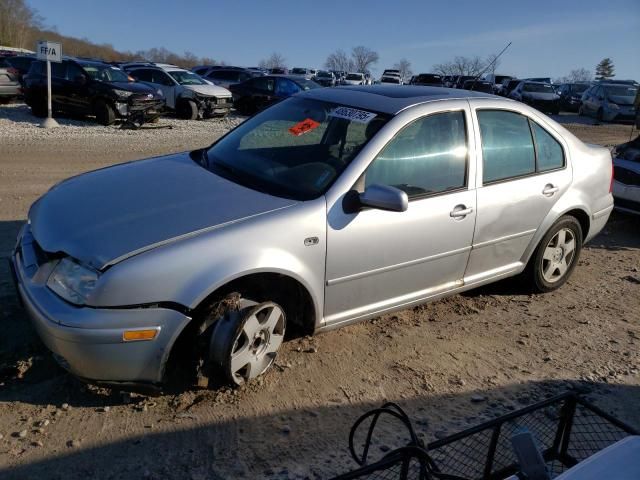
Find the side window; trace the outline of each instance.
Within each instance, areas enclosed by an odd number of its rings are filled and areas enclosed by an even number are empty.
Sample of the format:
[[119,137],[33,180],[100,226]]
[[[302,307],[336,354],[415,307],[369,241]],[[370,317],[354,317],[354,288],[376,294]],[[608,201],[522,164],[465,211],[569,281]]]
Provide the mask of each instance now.
[[527,117],[514,112],[502,111],[482,110],[477,112],[481,135],[483,163],[483,184],[530,174],[535,172],[535,156],[533,142]]
[[130,73],[130,75],[134,77],[137,81],[147,82],[151,82],[152,78],[151,71],[147,69],[138,69],[140,70],[135,70]]
[[174,84],[173,82],[165,72],[158,70],[152,70],[152,82],[158,84],[168,86],[173,86]]
[[290,80],[280,78],[282,79],[278,79],[276,87],[276,95],[290,96],[300,91],[300,87]]
[[410,199],[426,195],[444,192],[461,188],[466,185],[467,156],[467,146],[464,111],[457,111],[430,115],[417,120],[405,127],[389,142],[373,161],[365,173],[365,187],[374,184],[390,185],[405,191]]
[[559,168],[564,167],[564,157],[563,150],[558,141],[554,138],[545,130],[536,123],[532,121],[530,121],[535,140],[537,160],[537,168],[539,172],[542,172]]
[[69,63],[67,67],[66,76],[66,80],[71,81],[75,81],[77,77],[82,76],[80,75],[87,77],[87,76],[84,71],[80,67],[75,64],[71,63]]
[[252,87],[262,91],[270,92],[274,92],[274,79],[270,78],[256,77],[251,82]]
[[[63,62],[59,63],[55,62],[51,62],[51,73],[52,77],[63,79],[66,77],[66,73],[68,62]],[[45,73],[46,76],[46,67],[44,71]]]

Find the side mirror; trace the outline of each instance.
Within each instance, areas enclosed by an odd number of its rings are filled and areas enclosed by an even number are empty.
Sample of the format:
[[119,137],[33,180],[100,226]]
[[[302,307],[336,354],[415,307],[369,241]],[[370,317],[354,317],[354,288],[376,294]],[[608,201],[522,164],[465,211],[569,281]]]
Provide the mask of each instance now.
[[85,75],[79,74],[74,79],[75,84],[84,85],[87,83],[87,79]]
[[[381,210],[400,212],[406,211],[408,207],[408,198],[407,193],[395,187],[383,185],[375,184],[366,188],[364,192],[358,194],[354,192],[357,199],[353,197],[351,203],[356,203],[359,208],[364,207],[368,207]],[[353,200],[358,200],[355,202]]]

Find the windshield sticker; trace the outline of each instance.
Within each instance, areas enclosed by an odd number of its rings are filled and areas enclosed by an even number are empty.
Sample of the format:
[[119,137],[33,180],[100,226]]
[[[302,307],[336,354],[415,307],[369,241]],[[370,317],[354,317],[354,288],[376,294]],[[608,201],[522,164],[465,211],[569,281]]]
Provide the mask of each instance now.
[[346,107],[338,107],[329,113],[329,115],[334,117],[349,120],[358,123],[368,124],[371,120],[377,116],[377,114],[352,108]]
[[312,119],[308,118],[288,129],[291,134],[295,136],[300,136],[306,133],[315,129],[320,126],[320,123]]

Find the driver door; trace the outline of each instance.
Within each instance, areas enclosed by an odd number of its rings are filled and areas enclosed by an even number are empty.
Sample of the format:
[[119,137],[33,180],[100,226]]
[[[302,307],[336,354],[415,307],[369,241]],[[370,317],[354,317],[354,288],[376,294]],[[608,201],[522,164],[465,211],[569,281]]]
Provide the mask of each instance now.
[[422,302],[428,298],[461,286],[471,247],[476,215],[476,195],[470,176],[470,164],[475,161],[475,152],[469,145],[471,121],[468,102],[459,101],[457,110],[431,114],[415,119],[404,126],[370,163],[354,187],[359,192],[374,184],[390,185],[405,191],[409,199],[408,209],[403,212],[393,212],[376,209],[362,209],[355,213],[346,213],[337,201],[330,209],[328,218],[325,302],[325,325],[340,325],[399,307]]

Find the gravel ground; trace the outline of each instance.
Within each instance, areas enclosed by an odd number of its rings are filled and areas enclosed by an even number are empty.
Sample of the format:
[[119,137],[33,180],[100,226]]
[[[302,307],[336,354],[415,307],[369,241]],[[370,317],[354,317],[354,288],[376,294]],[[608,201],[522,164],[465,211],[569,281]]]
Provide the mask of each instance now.
[[[260,381],[239,390],[191,391],[150,397],[85,386],[59,368],[37,338],[17,301],[5,262],[0,262],[0,478],[116,479],[326,478],[356,466],[347,453],[348,429],[359,415],[385,401],[397,401],[411,415],[425,441],[435,439],[568,389],[582,388],[600,406],[640,429],[640,223],[637,217],[614,214],[604,231],[584,249],[578,266],[569,282],[556,293],[532,296],[512,280],[311,338],[299,338],[286,343],[274,369]],[[0,257],[8,256],[31,202],[64,177],[119,162],[205,146],[242,118],[194,122],[161,120],[176,127],[170,130],[121,131],[72,120],[62,120],[60,130],[40,130],[24,106],[0,107]],[[611,145],[628,140],[630,127],[615,125],[580,125],[568,122],[565,126],[586,142]],[[373,448],[376,456],[401,441],[391,434]]]

